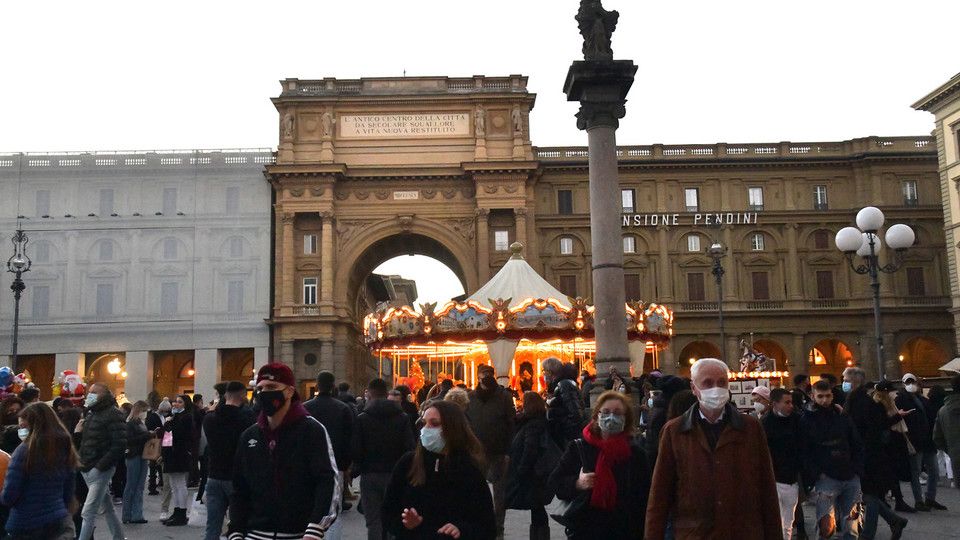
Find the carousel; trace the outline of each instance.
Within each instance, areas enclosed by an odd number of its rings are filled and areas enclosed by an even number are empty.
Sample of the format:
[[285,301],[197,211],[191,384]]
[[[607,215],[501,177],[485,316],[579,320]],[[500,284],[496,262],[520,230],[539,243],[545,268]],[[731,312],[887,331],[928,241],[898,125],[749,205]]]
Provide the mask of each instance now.
[[[364,317],[363,330],[365,342],[379,362],[380,376],[408,386],[415,392],[428,381],[451,379],[471,387],[476,385],[476,368],[483,364],[493,365],[499,378],[510,379],[505,384],[518,391],[544,389],[540,364],[545,358],[554,357],[595,374],[594,357],[596,349],[593,326],[594,308],[582,298],[568,298],[542,278],[523,258],[521,243],[510,245],[512,256],[493,278],[463,302],[449,301],[439,307],[436,303],[420,304],[418,309],[407,305],[384,308]],[[672,338],[673,312],[665,306],[654,303],[631,302],[626,305],[626,320],[631,359],[631,372],[639,376],[646,360],[656,368],[660,353]]]

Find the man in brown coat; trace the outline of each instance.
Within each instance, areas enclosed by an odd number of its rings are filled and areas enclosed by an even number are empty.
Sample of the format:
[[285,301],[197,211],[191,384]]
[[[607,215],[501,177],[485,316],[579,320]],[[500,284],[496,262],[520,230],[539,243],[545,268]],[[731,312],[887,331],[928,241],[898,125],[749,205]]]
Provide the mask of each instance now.
[[755,418],[741,414],[729,402],[727,365],[717,359],[702,359],[694,364],[691,372],[694,392],[699,402],[681,416],[668,422],[661,433],[658,457],[654,471],[646,518],[646,539],[663,540],[666,523],[670,517],[676,540],[713,539],[764,540],[782,538],[778,498],[770,454],[762,428]]

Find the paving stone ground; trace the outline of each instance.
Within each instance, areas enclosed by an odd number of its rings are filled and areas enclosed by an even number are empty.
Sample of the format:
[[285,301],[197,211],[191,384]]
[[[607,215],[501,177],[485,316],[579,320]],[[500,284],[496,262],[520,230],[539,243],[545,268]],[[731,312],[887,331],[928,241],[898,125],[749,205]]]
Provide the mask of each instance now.
[[[904,514],[910,522],[903,536],[905,540],[916,539],[929,540],[960,539],[960,489],[941,488],[937,498],[950,510],[928,513]],[[204,538],[202,528],[185,526],[176,528],[166,527],[159,523],[160,511],[159,496],[145,496],[145,517],[150,523],[138,526],[130,525],[125,526],[125,536],[131,540],[147,539],[196,540]],[[506,525],[506,540],[524,540],[528,539],[529,512],[508,511]],[[366,532],[362,516],[354,508],[343,515],[345,540],[365,540]],[[881,520],[876,539],[881,540],[889,539],[890,531]],[[551,521],[552,539],[559,540],[564,538],[562,528]],[[98,532],[94,537],[99,540],[107,539],[105,524],[99,520]],[[806,512],[808,524],[808,531],[813,531],[813,514],[812,507],[805,507],[811,509]],[[902,484],[902,489],[909,502],[913,502],[909,484]],[[360,483],[354,482],[354,488]],[[191,490],[191,495],[195,494],[195,490]]]

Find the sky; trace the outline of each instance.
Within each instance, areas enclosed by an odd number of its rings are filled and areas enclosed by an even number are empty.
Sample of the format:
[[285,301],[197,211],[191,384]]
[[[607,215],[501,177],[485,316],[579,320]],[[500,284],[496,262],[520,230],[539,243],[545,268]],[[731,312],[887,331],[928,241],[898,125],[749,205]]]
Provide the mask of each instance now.
[[[581,38],[573,18],[580,3],[574,0],[441,0],[261,1],[170,0],[163,2],[29,0],[4,3],[4,30],[0,34],[0,152],[169,149],[276,148],[278,116],[269,98],[279,94],[281,78],[443,75],[454,76],[523,74],[530,77],[529,89],[539,95],[531,117],[531,138],[537,146],[586,145],[586,135],[575,128],[576,104],[566,102],[562,87],[570,62],[580,57]],[[939,21],[960,21],[960,2],[953,0],[808,0],[800,3],[776,0],[676,1],[605,0],[604,7],[621,12],[612,47],[616,58],[634,60],[639,68],[618,134],[620,144],[811,141],[832,141],[867,136],[929,135],[933,117],[909,106],[959,71],[953,26]]]

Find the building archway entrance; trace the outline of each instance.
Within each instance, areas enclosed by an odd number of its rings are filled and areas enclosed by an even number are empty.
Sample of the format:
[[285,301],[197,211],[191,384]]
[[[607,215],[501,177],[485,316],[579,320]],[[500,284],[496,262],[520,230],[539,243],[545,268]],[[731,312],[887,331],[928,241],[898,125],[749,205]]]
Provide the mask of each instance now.
[[758,339],[753,342],[753,347],[756,352],[764,354],[769,358],[775,360],[774,366],[770,370],[782,371],[787,369],[788,356],[785,350],[777,341],[770,339]]
[[825,339],[816,343],[808,352],[808,370],[814,380],[824,373],[830,373],[840,378],[844,369],[855,365],[856,361],[852,349],[844,342],[838,339]]
[[937,340],[926,336],[921,336],[909,340],[902,345],[898,354],[903,373],[910,373],[922,377],[935,377],[940,376],[938,368],[949,361],[949,356]]
[[687,345],[682,349],[678,358],[680,375],[684,377],[690,377],[690,367],[698,360],[702,358],[721,358],[721,352],[718,346],[713,343],[708,341],[701,340],[692,342]]

